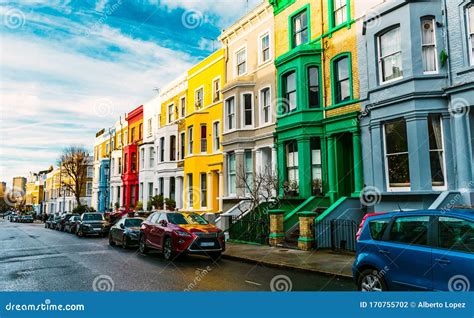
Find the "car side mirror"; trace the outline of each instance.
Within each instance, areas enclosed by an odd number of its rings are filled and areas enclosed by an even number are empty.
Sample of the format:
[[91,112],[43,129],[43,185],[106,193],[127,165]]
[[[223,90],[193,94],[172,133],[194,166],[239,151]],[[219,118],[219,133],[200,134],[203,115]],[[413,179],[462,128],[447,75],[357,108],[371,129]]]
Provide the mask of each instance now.
[[126,229],[125,228],[124,224],[120,224],[120,228],[122,229]]
[[162,220],[159,222],[161,226],[166,227],[167,227],[167,221],[166,220]]

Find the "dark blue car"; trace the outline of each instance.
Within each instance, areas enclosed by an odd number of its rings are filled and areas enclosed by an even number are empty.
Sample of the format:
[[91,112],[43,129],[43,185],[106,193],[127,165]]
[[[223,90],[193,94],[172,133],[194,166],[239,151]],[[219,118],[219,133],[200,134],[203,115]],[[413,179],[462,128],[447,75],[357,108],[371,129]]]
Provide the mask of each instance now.
[[359,290],[364,291],[429,290],[452,291],[474,291],[474,210],[426,210],[424,211],[394,212],[369,216],[364,223],[357,244],[357,253],[353,266],[353,276]]

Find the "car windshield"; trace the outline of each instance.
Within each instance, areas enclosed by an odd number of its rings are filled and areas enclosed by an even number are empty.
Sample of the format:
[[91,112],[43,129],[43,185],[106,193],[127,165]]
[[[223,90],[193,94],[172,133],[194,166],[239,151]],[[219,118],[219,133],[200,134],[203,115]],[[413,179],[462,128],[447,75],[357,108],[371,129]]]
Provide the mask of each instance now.
[[86,221],[102,221],[103,219],[103,218],[102,214],[84,214],[83,216],[83,220]]
[[126,228],[135,227],[140,227],[140,226],[143,221],[142,219],[126,219],[124,224]]
[[168,217],[169,221],[173,224],[181,225],[182,224],[186,224],[205,225],[209,223],[204,219],[204,218],[197,214],[192,213],[188,214],[173,213],[168,215]]

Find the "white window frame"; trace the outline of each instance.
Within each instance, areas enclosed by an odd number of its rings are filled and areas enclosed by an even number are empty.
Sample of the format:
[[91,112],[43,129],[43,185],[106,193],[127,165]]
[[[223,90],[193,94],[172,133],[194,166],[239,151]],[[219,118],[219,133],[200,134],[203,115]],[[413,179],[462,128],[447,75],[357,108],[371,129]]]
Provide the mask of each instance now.
[[139,171],[144,170],[145,166],[145,149],[143,146],[140,150],[140,164]]
[[[212,148],[213,152],[218,152],[220,151],[221,141],[221,132],[220,134],[221,128],[220,126],[221,124],[219,120],[216,120],[212,122]],[[219,139],[219,147],[216,147],[216,140]],[[215,126],[217,123],[218,127],[216,127],[220,130],[216,132]]]
[[152,122],[153,122],[152,118],[150,118],[147,120],[147,124],[148,128],[147,126],[148,137],[151,137],[152,135]]
[[174,121],[175,113],[174,109],[175,111],[174,103],[169,103],[167,107],[167,123],[170,124]]
[[[424,71],[424,74],[437,74],[439,73],[439,69],[437,52],[436,29],[436,25],[435,18],[429,16],[425,17],[422,17],[420,20],[421,41],[422,53],[422,60],[423,58],[423,48],[426,47],[434,47],[435,66],[435,70],[433,71]],[[424,44],[423,41],[423,28],[422,30],[425,21],[430,21],[433,29],[433,33],[434,43],[430,44]]]
[[[231,95],[233,96],[229,96],[224,102],[224,122],[225,126],[224,128],[226,132],[229,132],[234,131],[237,129],[236,124],[237,126],[236,113],[236,107],[237,109],[236,102],[236,95]],[[230,130],[229,127],[228,115],[227,102],[232,99],[233,99],[234,103],[234,110],[232,124],[233,122],[233,126]]]
[[[271,33],[269,29],[268,29],[258,35],[258,55],[259,65],[262,65],[267,63],[273,59],[272,48]],[[262,43],[264,38],[267,37],[268,35],[269,41],[269,46],[268,48],[269,52],[269,56],[268,60],[264,60],[263,47]]]
[[[234,77],[238,77],[246,75],[248,71],[248,55],[247,46],[245,45],[237,49],[234,55]],[[239,74],[238,67],[239,67],[238,60],[238,55],[243,51],[245,56],[244,63],[241,64],[245,64],[245,70],[243,73]]]
[[381,55],[381,42],[382,36],[392,31],[397,30],[398,30],[400,36],[401,27],[399,26],[398,26],[387,30],[381,34],[377,36],[377,54],[378,66],[379,80],[380,84],[386,84],[397,81],[403,79],[403,75],[396,78],[384,81],[383,76],[383,69],[382,65],[383,63],[383,59],[387,58],[388,56],[392,56],[396,54],[400,54],[401,56],[401,64],[400,66],[403,73],[403,52],[400,45],[399,51],[390,54],[383,57]]
[[[179,145],[180,143],[179,152],[179,160],[177,161],[184,160],[186,156],[186,136],[185,132],[181,132],[180,134]],[[184,134],[184,138],[182,137]],[[183,145],[181,144],[182,142],[183,144]]]
[[[205,100],[204,93],[204,85],[200,86],[202,87],[197,88],[194,92],[194,108],[195,110],[199,110],[203,108],[204,106],[204,98]],[[198,105],[197,92],[202,90],[202,101],[201,105]]]
[[188,155],[192,155],[193,153],[194,140],[193,139],[193,126],[189,126],[187,129],[187,143]]
[[[233,192],[230,191],[231,187],[232,180],[236,181],[237,179],[237,171],[236,154],[237,153],[233,152],[232,153],[228,153],[226,157],[226,179],[225,177],[227,184],[227,195],[230,197],[235,197],[237,192],[237,187],[235,186],[233,190],[235,191]],[[230,160],[231,156],[233,156],[235,168],[235,169],[231,174],[230,165]]]
[[194,204],[194,200],[193,187],[194,186],[193,181],[193,175],[192,173],[188,173],[186,176],[187,180],[186,180],[187,182],[186,187],[187,185],[187,202],[186,202],[188,209],[192,209]]
[[[212,80],[212,102],[214,103],[218,102],[222,100],[222,85],[221,76],[218,76]],[[215,91],[215,84],[218,80],[219,82],[219,88],[218,92]],[[216,100],[215,97],[216,93],[217,93],[218,93],[218,97]]]
[[[441,136],[442,152],[442,158],[443,162],[442,164],[444,175],[444,185],[442,186],[432,186],[432,189],[436,191],[446,191],[447,189],[447,185],[446,156],[445,140],[444,127],[443,118],[441,114],[429,114],[433,116],[439,115],[440,123]],[[431,153],[431,149],[429,149],[430,154]]]
[[148,155],[149,161],[149,167],[150,169],[154,167],[155,157],[155,147],[153,146],[154,147],[149,147],[149,151]]
[[[390,192],[407,192],[411,191],[411,186],[407,187],[390,187],[390,182],[388,168],[388,162],[387,149],[386,144],[387,146],[386,135],[386,127],[385,129],[386,124],[390,123],[390,121],[387,122],[382,124],[383,141],[384,153],[383,152],[384,160],[384,170],[386,182],[387,191]],[[410,178],[410,186],[411,184],[411,174],[409,170]],[[407,134],[407,138],[409,138],[408,133]],[[405,118],[402,119],[406,122]],[[409,151],[407,150],[408,155],[409,155]],[[408,139],[407,142],[408,144]]]
[[[271,125],[273,120],[272,115],[272,90],[270,85],[262,87],[259,91],[259,96],[260,122],[260,126],[264,126]],[[265,109],[264,109],[266,105],[264,105],[263,92],[263,91],[267,89],[268,89],[269,93],[269,113],[268,122],[264,122],[264,113]]]
[[[206,123],[201,123],[199,126],[199,132],[200,136],[199,141],[199,150],[201,154],[203,154],[207,153],[208,145],[207,141],[208,127]],[[203,139],[202,137],[202,128],[205,127],[206,131],[206,134]],[[205,146],[205,150],[203,152],[203,145]],[[204,140],[204,144],[203,142]]]
[[[179,116],[180,118],[184,118],[186,115],[186,96],[181,96],[180,99],[180,107],[179,112],[180,112]],[[183,104],[184,106],[184,114],[183,111]]]
[[[255,120],[254,99],[254,93],[251,91],[245,91],[247,92],[242,92],[240,95],[240,104],[241,124],[241,128],[246,129],[250,128],[254,128],[255,124]],[[245,122],[245,102],[244,95],[250,95],[251,97],[251,108],[252,116],[251,114],[252,124],[250,125],[246,125]]]
[[[466,31],[469,52],[468,50],[468,58],[469,64],[470,66],[474,66],[474,50],[472,42],[474,38],[474,30],[470,30],[470,19],[474,19],[474,3],[471,3],[465,7]],[[471,9],[473,14],[471,17],[470,13]]]
[[[203,211],[203,209],[207,209],[207,205],[209,204],[208,199],[208,178],[207,173],[203,172],[205,173],[199,173],[199,188],[200,196],[199,200],[200,207]],[[204,175],[205,189],[204,187],[205,193],[203,193],[203,192],[203,177]],[[205,201],[206,205],[204,206],[202,205],[203,201],[203,198],[205,198]]]

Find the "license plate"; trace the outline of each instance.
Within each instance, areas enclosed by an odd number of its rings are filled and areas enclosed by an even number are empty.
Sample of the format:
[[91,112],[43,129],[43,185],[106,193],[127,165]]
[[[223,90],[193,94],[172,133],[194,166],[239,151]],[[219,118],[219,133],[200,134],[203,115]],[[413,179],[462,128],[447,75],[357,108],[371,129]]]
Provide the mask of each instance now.
[[199,244],[203,247],[210,247],[214,246],[214,242],[203,242]]
[[102,230],[100,229],[102,228],[93,228],[93,230],[98,231]]

